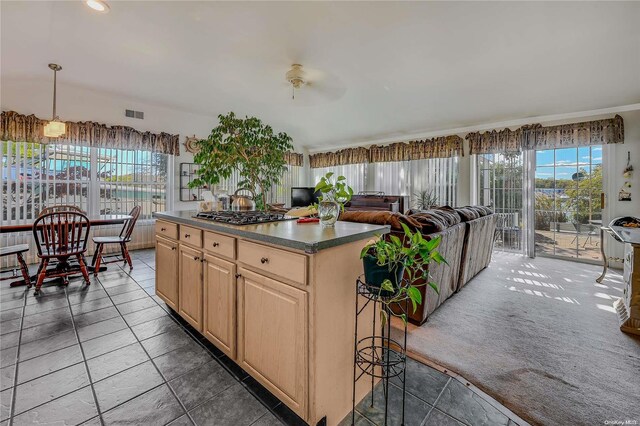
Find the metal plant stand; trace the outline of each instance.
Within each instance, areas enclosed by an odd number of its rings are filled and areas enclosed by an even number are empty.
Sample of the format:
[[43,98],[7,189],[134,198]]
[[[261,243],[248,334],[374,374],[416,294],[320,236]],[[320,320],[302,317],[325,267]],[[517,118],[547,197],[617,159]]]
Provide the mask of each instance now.
[[[370,406],[374,408],[374,389],[377,379],[381,379],[384,396],[384,426],[388,424],[390,379],[397,376],[402,384],[402,402],[401,425],[404,425],[405,413],[406,367],[406,354],[407,324],[404,322],[404,335],[402,344],[391,338],[391,317],[408,313],[408,298],[397,304],[397,313],[393,313],[388,305],[380,302],[393,298],[394,295],[381,294],[378,288],[373,288],[366,284],[362,276],[357,279],[356,288],[356,308],[354,342],[353,393],[353,400],[351,424],[355,425],[356,391],[356,383],[363,377],[371,377],[371,395]],[[360,315],[370,303],[373,303],[373,335],[358,339],[358,323]],[[378,318],[380,309],[384,310],[388,319],[383,326],[379,326]]]

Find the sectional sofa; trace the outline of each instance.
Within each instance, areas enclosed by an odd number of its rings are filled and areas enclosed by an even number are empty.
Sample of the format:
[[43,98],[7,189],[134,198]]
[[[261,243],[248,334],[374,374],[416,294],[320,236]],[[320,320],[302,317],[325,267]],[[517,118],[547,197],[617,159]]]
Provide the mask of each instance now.
[[490,263],[493,247],[497,216],[489,208],[482,206],[469,206],[457,208],[445,206],[425,211],[409,211],[406,215],[381,211],[344,211],[339,220],[355,222],[391,225],[391,234],[404,235],[401,224],[405,223],[410,229],[420,232],[429,239],[441,236],[442,240],[438,249],[447,262],[442,264],[433,263],[430,267],[431,280],[439,286],[439,294],[426,284],[419,287],[423,296],[423,303],[416,312],[410,312],[410,322],[417,324],[423,324],[430,314],[463,287]]

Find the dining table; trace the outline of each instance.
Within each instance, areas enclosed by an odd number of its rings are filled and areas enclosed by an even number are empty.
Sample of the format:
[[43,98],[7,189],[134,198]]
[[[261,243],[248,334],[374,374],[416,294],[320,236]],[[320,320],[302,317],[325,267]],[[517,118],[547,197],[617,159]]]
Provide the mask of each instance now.
[[[89,222],[91,227],[98,226],[116,225],[125,223],[128,220],[132,219],[132,216],[125,214],[107,214],[105,215],[88,216]],[[29,232],[33,230],[33,223],[22,223],[18,224],[0,224],[0,234],[16,233],[23,232]],[[18,280],[10,283],[10,287],[14,287],[27,284],[22,280]],[[106,265],[101,265],[99,271],[100,272],[107,270]],[[93,266],[87,264],[87,267],[92,273],[94,270]],[[30,277],[31,281],[35,281],[37,277],[35,275]]]

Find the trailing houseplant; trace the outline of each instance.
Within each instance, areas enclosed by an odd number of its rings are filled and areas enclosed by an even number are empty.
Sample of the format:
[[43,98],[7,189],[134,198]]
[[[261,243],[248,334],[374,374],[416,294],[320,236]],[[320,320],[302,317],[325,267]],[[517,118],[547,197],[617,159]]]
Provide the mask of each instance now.
[[246,188],[256,194],[256,202],[257,208],[262,210],[266,209],[266,192],[274,185],[278,184],[286,168],[285,154],[293,149],[292,138],[282,132],[276,134],[270,126],[263,124],[258,118],[252,117],[238,118],[231,112],[226,115],[219,115],[219,125],[215,127],[207,138],[195,142],[200,151],[194,155],[194,162],[199,164],[198,177],[189,183],[189,187],[200,187],[206,185],[211,188],[231,176],[234,170],[238,170],[241,179],[238,183],[238,188]]
[[[440,293],[437,284],[430,280],[429,265],[433,260],[438,264],[447,262],[437,250],[441,240],[440,236],[433,239],[425,239],[419,231],[412,232],[406,224],[402,223],[404,234],[402,239],[396,235],[391,235],[387,238],[380,237],[375,241],[365,246],[361,252],[365,275],[366,286],[380,296],[381,303],[388,305],[403,302],[408,299],[411,303],[413,312],[417,311],[417,306],[422,304],[422,296],[419,287],[425,285],[430,286],[435,292]],[[386,311],[384,308],[381,312],[381,321],[383,325],[388,320]],[[406,313],[392,315],[399,316],[405,323],[407,320]],[[425,284],[414,284],[423,278]]]
[[334,173],[329,171],[315,186],[315,191],[320,193],[317,209],[321,224],[326,227],[333,227],[339,215],[344,209],[344,204],[351,200],[353,194],[353,190],[346,182],[346,177],[342,176],[338,176],[335,180],[333,179]]

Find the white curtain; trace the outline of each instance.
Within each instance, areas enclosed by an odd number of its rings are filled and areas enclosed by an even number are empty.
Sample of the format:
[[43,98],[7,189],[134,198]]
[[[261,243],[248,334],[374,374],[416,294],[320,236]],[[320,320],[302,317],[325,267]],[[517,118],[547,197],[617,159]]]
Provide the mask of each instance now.
[[268,203],[283,203],[287,207],[291,206],[291,188],[302,186],[302,182],[303,166],[291,166],[289,165],[278,185],[274,185],[268,195]]
[[355,193],[366,190],[367,170],[367,163],[361,163],[359,164],[351,164],[347,165],[317,168],[312,168],[313,180],[312,185],[314,186],[327,172],[334,172],[336,177],[341,175],[346,177],[347,184],[352,187]]
[[328,171],[332,171],[338,175],[344,175],[347,179],[348,184],[353,188],[355,193],[362,191],[379,191],[389,195],[406,195],[413,196],[416,192],[427,190],[433,192],[441,205],[457,206],[457,191],[459,164],[457,157],[450,158],[440,158],[406,161],[347,165],[312,169],[314,186]]
[[432,191],[438,199],[440,205],[444,205],[457,206],[457,192],[459,168],[458,157],[451,157],[449,158],[439,158],[416,160],[410,161],[410,180],[411,196],[421,191]]
[[389,195],[409,195],[411,191],[410,172],[410,161],[400,161],[398,162],[384,162],[371,164],[372,178],[370,180],[373,186],[371,190],[384,192]]

